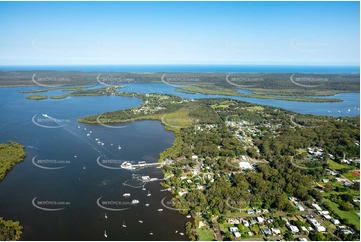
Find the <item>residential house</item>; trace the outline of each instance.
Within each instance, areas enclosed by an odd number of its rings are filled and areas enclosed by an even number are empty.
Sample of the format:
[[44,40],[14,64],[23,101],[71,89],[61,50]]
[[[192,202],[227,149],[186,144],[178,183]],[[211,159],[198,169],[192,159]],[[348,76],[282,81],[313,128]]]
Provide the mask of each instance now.
[[243,220],[242,223],[245,227],[249,227],[249,222],[247,220]]
[[316,210],[321,211],[322,211],[322,210],[321,206],[320,208],[318,204],[312,204],[312,205]]
[[229,227],[230,232],[237,232],[239,229],[236,227]]
[[270,235],[272,234],[272,233],[271,229],[267,228],[262,228],[260,229],[262,233],[262,234],[267,235],[265,236]]
[[260,217],[255,218],[257,219],[258,223],[263,223],[264,222],[264,218]]
[[291,225],[287,224],[289,225],[286,225],[286,226],[290,231],[294,233],[298,233],[299,231],[298,227]]
[[315,230],[317,230],[319,232],[325,232],[326,230],[326,228],[321,225],[317,220],[313,219],[312,219],[307,220],[311,223]]
[[281,233],[280,229],[278,228],[271,228],[272,233],[276,235],[280,235]]
[[341,224],[339,220],[337,219],[331,219],[330,221],[335,225],[340,225]]

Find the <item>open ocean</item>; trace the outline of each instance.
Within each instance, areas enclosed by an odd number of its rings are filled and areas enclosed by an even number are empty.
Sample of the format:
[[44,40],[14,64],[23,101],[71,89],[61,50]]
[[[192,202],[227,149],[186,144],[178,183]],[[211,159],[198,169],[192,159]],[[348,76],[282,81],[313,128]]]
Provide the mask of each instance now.
[[0,66],[0,70],[7,70],[11,71],[16,70],[25,70],[29,71],[42,70],[68,71],[101,72],[255,72],[276,73],[274,72],[283,73],[355,73],[360,73],[360,66],[316,66],[294,65],[216,65],[61,65],[57,66],[53,65],[43,65],[33,66],[29,65],[27,66]]

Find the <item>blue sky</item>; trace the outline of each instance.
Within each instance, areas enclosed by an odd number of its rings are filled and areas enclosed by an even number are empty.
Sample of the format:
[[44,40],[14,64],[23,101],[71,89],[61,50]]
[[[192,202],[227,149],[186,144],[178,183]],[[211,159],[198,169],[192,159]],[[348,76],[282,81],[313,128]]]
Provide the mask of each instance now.
[[315,65],[359,65],[360,53],[360,9],[359,2],[86,2],[0,2],[0,65],[63,65],[140,64],[206,64]]

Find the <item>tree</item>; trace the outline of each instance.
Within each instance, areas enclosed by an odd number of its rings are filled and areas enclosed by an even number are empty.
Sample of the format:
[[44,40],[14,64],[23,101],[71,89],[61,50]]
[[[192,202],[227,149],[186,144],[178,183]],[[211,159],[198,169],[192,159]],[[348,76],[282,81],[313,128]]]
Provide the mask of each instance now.
[[325,192],[331,192],[333,190],[333,186],[329,184],[325,184],[324,189]]
[[290,231],[286,231],[284,235],[284,239],[287,241],[294,241],[295,239],[294,240],[294,236]]
[[323,241],[328,239],[322,234],[323,233],[318,232],[311,232],[309,235],[310,239],[313,241]]
[[349,202],[345,202],[341,204],[341,209],[347,211],[349,211],[353,209],[355,207]]

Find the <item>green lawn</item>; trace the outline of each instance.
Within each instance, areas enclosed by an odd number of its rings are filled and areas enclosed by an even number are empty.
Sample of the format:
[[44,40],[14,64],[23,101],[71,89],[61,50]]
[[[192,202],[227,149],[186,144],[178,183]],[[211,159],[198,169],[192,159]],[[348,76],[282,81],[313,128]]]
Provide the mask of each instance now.
[[305,149],[297,149],[296,152],[296,154],[301,154],[307,152],[307,150]]
[[214,238],[212,231],[207,228],[206,226],[202,226],[202,227],[198,229],[197,233],[200,241],[212,241]]
[[328,163],[330,167],[336,170],[340,170],[344,168],[353,168],[352,166],[345,164],[341,164],[331,160],[329,160]]
[[169,113],[163,116],[162,121],[167,125],[177,127],[182,127],[192,125],[194,119],[189,116],[189,110],[182,109],[184,110],[178,110],[177,112]]
[[347,178],[351,180],[359,180],[360,178],[351,172],[346,172],[348,173],[343,173],[343,175]]
[[226,232],[230,230],[227,228],[235,226],[232,224],[223,223],[225,224],[219,224],[220,226],[221,231]]
[[258,106],[252,106],[254,107],[250,107],[249,109],[257,111],[263,111],[264,109],[264,107]]
[[348,220],[351,223],[356,225],[359,230],[360,227],[360,217],[355,213],[357,212],[356,210],[348,211],[344,211],[339,209],[337,204],[333,202],[326,198],[325,198],[321,201],[326,202],[327,202],[335,213],[342,218],[344,218]]

